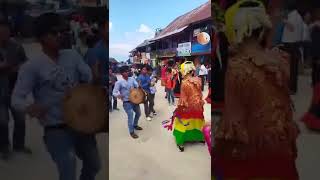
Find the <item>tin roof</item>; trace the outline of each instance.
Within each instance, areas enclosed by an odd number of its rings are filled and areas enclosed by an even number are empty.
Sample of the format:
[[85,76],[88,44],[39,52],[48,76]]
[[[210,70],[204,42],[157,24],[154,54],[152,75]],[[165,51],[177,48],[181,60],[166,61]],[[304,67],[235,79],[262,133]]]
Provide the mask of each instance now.
[[[135,48],[143,47],[147,45],[152,44],[154,40],[155,41],[181,32],[187,28],[190,24],[204,20],[211,18],[211,3],[209,0],[208,2],[189,12],[185,14],[178,17],[173,21],[156,36],[154,38],[147,40],[139,45]],[[137,49],[134,49],[129,52],[131,53]]]
[[158,36],[150,40],[153,41],[164,38],[165,37],[173,35],[181,32],[189,26],[184,26],[184,27],[176,29],[175,30],[168,33],[162,35],[158,35]]
[[173,21],[156,36],[155,39],[159,39],[157,38],[161,36],[165,37],[168,35],[166,34],[171,34],[171,33],[189,25],[196,22],[210,18],[211,18],[211,3],[209,0],[208,2],[189,12],[183,15],[178,17]]
[[110,63],[118,63],[118,61],[114,58],[110,57],[109,60]]
[[142,47],[155,43],[150,41],[150,40],[145,40],[143,43],[139,44],[136,48]]

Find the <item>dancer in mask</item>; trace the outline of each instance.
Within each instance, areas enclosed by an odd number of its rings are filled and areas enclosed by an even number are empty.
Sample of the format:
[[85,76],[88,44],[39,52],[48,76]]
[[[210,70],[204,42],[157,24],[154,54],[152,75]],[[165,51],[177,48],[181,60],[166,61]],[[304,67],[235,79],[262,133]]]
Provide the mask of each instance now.
[[226,12],[226,22],[229,33],[229,41],[238,47],[237,52],[229,61],[226,75],[225,98],[223,116],[214,135],[213,162],[212,166],[214,176],[224,179],[241,179],[246,180],[259,179],[299,180],[295,162],[297,156],[296,141],[299,131],[293,119],[293,114],[288,86],[289,76],[288,68],[278,55],[270,51],[267,52],[261,44],[266,31],[272,26],[264,6],[260,1],[250,0],[243,0],[238,2]]

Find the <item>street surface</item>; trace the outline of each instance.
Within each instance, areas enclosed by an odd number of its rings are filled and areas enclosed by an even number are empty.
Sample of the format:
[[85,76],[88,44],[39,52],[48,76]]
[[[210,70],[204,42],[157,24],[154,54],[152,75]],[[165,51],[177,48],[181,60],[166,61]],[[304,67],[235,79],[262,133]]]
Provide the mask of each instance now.
[[[121,101],[118,101],[118,107],[121,111],[114,111],[109,114],[110,133],[109,146],[110,180],[197,180],[207,180],[211,179],[211,159],[206,145],[202,144],[186,145],[184,152],[179,152],[174,139],[172,132],[162,127],[162,121],[169,120],[175,108],[174,106],[169,106],[167,99],[165,99],[164,87],[160,87],[160,81],[158,81],[157,88],[158,91],[155,98],[155,110],[158,115],[154,117],[151,122],[147,121],[144,112],[144,107],[142,103],[140,106],[142,114],[140,119],[139,124],[144,130],[135,132],[139,135],[139,139],[134,139],[129,136],[127,125],[127,116],[123,109]],[[211,104],[204,105],[206,122],[211,120]],[[205,85],[204,98],[207,97],[208,89]],[[178,99],[175,99],[177,104]]]
[[[143,111],[143,105],[141,105],[142,115],[140,120],[140,124],[145,130],[136,133],[141,137],[135,141],[129,136],[127,128],[127,118],[124,112],[120,100],[118,106],[121,111],[113,111],[110,116],[109,164],[110,180],[205,180],[210,179],[210,157],[206,146],[201,144],[186,146],[183,153],[179,152],[176,147],[172,133],[162,127],[161,122],[171,117],[174,107],[169,106],[164,96],[164,89],[158,85],[158,91],[156,95],[155,108],[158,114],[151,122],[146,122]],[[29,156],[21,155],[16,155],[11,161],[7,162],[0,161],[0,180],[57,180],[58,178],[55,166],[45,148],[42,140],[43,130],[36,120],[31,119],[27,119],[27,128],[26,143],[33,151],[33,155]],[[306,129],[303,124],[298,121],[309,106],[311,95],[310,79],[309,76],[300,76],[299,83],[299,90],[297,95],[293,97],[295,103],[296,111],[294,115],[295,119],[299,125],[301,132],[297,142],[298,146],[298,158],[296,162],[299,172],[301,180],[318,180],[320,175],[318,174],[320,162],[320,134]],[[103,168],[96,178],[98,180],[106,180],[107,164],[107,155],[108,149],[106,145],[108,136],[104,135],[98,135],[98,146],[103,164]],[[40,48],[35,44],[25,44],[28,57],[32,58]],[[205,104],[205,116],[206,120],[210,121],[210,105]],[[207,90],[203,94],[207,96]],[[79,172],[81,167],[79,162]]]
[[297,96],[292,96],[295,104],[296,112],[294,113],[294,117],[299,126],[301,131],[299,137],[297,141],[298,151],[298,157],[296,161],[297,169],[298,167],[299,175],[301,180],[316,180],[320,179],[319,171],[320,159],[320,133],[308,130],[300,120],[303,115],[309,108],[312,96],[311,79],[309,75],[307,76],[299,76],[299,87]]

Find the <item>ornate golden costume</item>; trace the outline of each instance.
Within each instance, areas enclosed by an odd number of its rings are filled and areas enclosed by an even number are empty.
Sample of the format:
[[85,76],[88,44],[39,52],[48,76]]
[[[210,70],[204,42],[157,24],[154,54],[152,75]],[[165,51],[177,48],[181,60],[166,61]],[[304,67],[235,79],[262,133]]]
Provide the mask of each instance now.
[[272,178],[277,178],[285,180],[298,180],[298,175],[295,165],[296,153],[296,141],[299,131],[293,119],[291,101],[288,88],[288,74],[287,69],[283,66],[285,62],[279,59],[278,63],[271,62],[262,57],[277,58],[270,56],[264,56],[255,56],[241,55],[230,60],[226,78],[226,93],[224,110],[222,119],[215,135],[214,160],[214,168],[219,169],[223,169],[225,179],[232,178],[249,179],[256,177],[269,179]]
[[[280,59],[278,64],[270,62],[259,57],[252,56],[242,56],[231,59],[228,69],[226,79],[226,97],[224,113],[222,121],[215,136],[218,142],[216,150],[221,155],[238,158],[256,157],[263,149],[264,152],[276,150],[280,150],[291,155],[295,155],[295,143],[298,133],[298,129],[292,119],[291,101],[288,88],[288,78],[287,71],[282,64]],[[228,144],[232,144],[236,141],[237,145],[229,147]]]
[[292,103],[290,98],[288,86],[289,72],[287,62],[280,58],[280,55],[271,51],[266,52],[260,44],[260,41],[264,35],[263,31],[271,27],[271,23],[264,7],[263,3],[255,0],[241,0],[228,10],[226,14],[227,29],[231,32],[227,34],[232,43],[239,46],[240,50],[237,51],[237,55],[229,60],[226,74],[225,99],[222,121],[221,120],[215,133],[215,145],[213,151],[213,168],[215,176],[220,176],[224,179],[246,180],[261,179],[297,180],[299,179],[295,164],[296,154],[296,141],[299,131],[297,126],[293,120],[293,116]]
[[175,136],[176,142],[181,152],[185,150],[183,146],[185,142],[200,142],[204,141],[204,137],[202,131],[205,122],[203,113],[204,111],[203,106],[205,101],[202,99],[201,82],[200,78],[196,77],[192,77],[191,74],[195,69],[193,63],[189,61],[184,62],[181,67],[181,72],[184,78],[182,82],[181,89],[181,93],[177,108],[176,109],[172,118],[172,121],[168,128],[171,130],[174,126],[173,135]]
[[201,90],[201,79],[197,77],[190,77],[186,79],[184,79],[182,80],[181,91],[181,96],[178,103],[178,107],[187,108],[185,109],[190,109],[198,111],[202,111],[203,109],[204,102],[202,98],[203,96]]

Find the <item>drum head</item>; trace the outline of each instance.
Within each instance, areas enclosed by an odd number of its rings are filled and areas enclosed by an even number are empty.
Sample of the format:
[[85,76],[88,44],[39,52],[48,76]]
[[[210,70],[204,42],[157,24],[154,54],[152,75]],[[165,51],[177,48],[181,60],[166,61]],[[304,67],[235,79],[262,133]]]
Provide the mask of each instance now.
[[139,88],[133,88],[132,90],[131,88],[129,100],[133,103],[136,104],[140,104],[144,102],[145,98],[145,94],[143,90]]
[[75,130],[84,133],[96,133],[101,131],[106,128],[108,124],[107,117],[108,113],[107,108],[107,101],[106,90],[100,86],[96,86],[87,84],[83,84],[71,89],[70,93],[67,98],[66,96],[63,103],[64,119],[66,124]]

